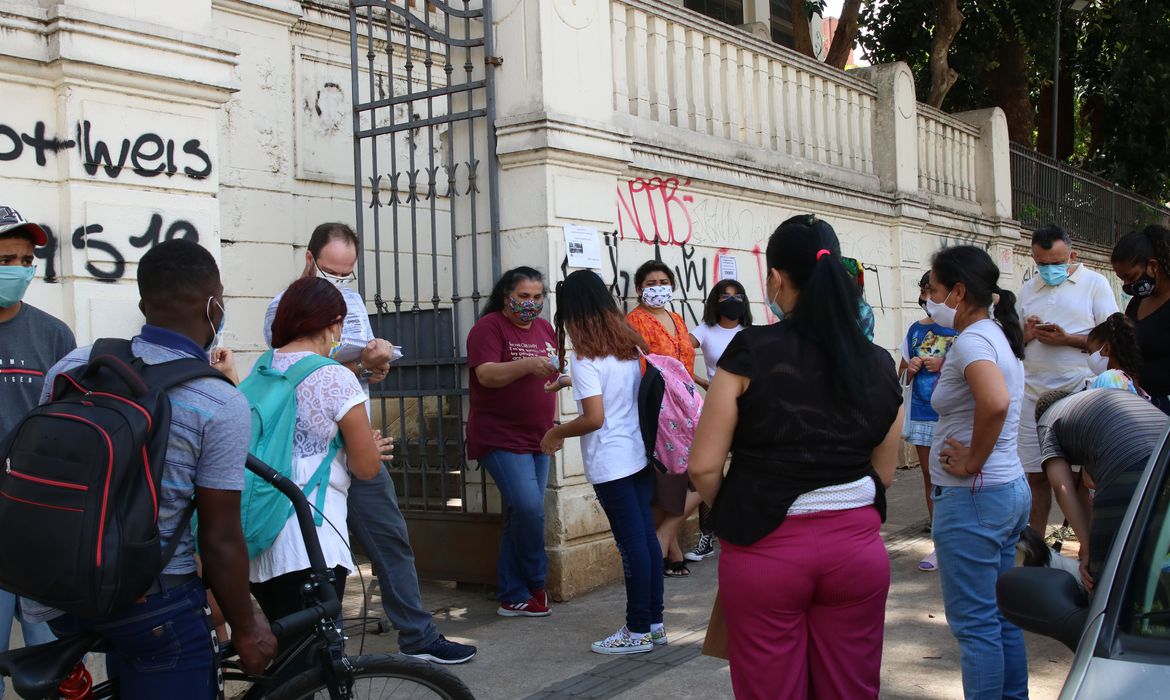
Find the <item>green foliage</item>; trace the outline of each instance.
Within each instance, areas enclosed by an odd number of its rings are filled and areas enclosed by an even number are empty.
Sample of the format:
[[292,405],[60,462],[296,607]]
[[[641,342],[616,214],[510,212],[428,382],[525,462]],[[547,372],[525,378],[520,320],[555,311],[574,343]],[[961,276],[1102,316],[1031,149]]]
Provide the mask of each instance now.
[[[1166,0],[1098,0],[1080,16],[1063,15],[1061,40],[1066,70],[1072,69],[1077,105],[1078,122],[1073,162],[1146,196],[1164,201],[1170,198],[1170,74],[1170,3]],[[943,103],[950,112],[977,109],[995,104],[990,88],[1001,47],[1008,42],[1019,42],[1026,50],[1032,109],[1037,109],[1040,88],[1052,83],[1056,10],[1053,2],[1016,2],[1012,0],[959,0],[958,5],[965,18],[948,55],[949,64],[960,76]],[[907,62],[915,77],[917,93],[923,100],[930,90],[929,56],[936,0],[865,2],[860,17],[862,32],[859,39],[865,58],[872,63]]]

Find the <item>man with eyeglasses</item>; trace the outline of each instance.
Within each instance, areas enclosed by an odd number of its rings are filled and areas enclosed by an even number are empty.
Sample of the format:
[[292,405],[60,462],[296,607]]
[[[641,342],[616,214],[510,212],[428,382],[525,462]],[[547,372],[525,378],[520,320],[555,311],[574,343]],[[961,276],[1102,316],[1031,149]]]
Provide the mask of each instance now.
[[[476,647],[449,641],[439,633],[430,614],[423,607],[406,524],[399,508],[393,482],[386,469],[372,480],[353,480],[348,493],[349,528],[370,559],[380,586],[383,609],[398,632],[400,653],[440,664],[458,664],[471,660],[477,652]],[[394,349],[387,340],[374,337],[365,302],[351,285],[356,281],[355,268],[361,246],[356,233],[345,223],[324,223],[315,229],[310,238],[302,277],[320,277],[336,284],[344,297],[348,310],[342,332],[341,345],[362,347],[359,358],[341,363],[351,369],[367,389],[369,384],[381,382],[387,376]],[[271,328],[280,299],[279,294],[269,306],[265,318],[265,339],[271,347]]]

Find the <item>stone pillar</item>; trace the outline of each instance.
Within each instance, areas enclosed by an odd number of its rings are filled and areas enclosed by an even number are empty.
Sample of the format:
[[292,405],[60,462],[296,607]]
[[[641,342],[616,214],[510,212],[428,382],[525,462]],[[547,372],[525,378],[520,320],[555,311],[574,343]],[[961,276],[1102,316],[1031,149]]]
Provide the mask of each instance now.
[[917,126],[917,104],[912,72],[905,63],[899,62],[850,71],[876,85],[878,92],[874,118],[874,148],[875,170],[880,179],[882,190],[889,193],[908,194],[918,191]]
[[980,129],[979,141],[976,147],[976,178],[977,198],[986,216],[1002,219],[1012,217],[1010,145],[1005,114],[999,107],[960,113],[954,116]]
[[[615,195],[619,176],[627,170],[630,159],[630,138],[614,125],[611,5],[609,0],[506,0],[495,5],[496,52],[505,60],[497,75],[497,130],[501,193],[525,191],[525,198],[509,197],[511,205],[501,210],[502,268],[528,263],[547,272],[550,289],[561,278],[565,253],[562,226],[571,223],[594,227],[604,232],[617,229]],[[610,536],[608,522],[584,476],[578,439],[571,439],[554,459],[546,501],[546,542],[550,557],[549,590],[560,601],[621,577],[620,562]],[[572,420],[577,409],[568,392],[559,394],[561,420]]]
[[0,173],[6,180],[4,201],[53,232],[51,246],[40,251],[38,280],[29,292],[30,301],[69,322],[82,344],[99,335],[125,335],[136,331],[141,323],[135,279],[137,260],[158,242],[178,236],[197,240],[219,257],[218,156],[217,111],[236,88],[234,46],[212,35],[211,0],[193,0],[181,3],[145,3],[132,0],[66,0],[53,4],[31,1],[8,3],[0,13],[9,28],[0,47],[0,86],[7,106],[0,118],[0,153],[6,154]]
[[771,10],[769,0],[744,0],[743,4],[744,18],[744,24],[739,27],[760,39],[767,41],[771,41]]

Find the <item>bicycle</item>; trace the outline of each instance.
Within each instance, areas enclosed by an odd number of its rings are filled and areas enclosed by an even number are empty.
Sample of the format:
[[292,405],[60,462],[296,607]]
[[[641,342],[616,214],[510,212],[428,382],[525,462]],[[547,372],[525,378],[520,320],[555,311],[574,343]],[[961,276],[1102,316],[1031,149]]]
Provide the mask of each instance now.
[[[282,649],[263,675],[248,675],[241,670],[229,641],[220,646],[220,665],[225,681],[243,681],[253,684],[243,693],[232,700],[326,698],[337,700],[404,697],[434,697],[443,700],[474,700],[474,695],[458,677],[427,662],[396,654],[372,654],[349,658],[344,651],[346,637],[340,622],[341,603],[332,584],[333,573],[325,564],[308,500],[295,484],[252,455],[248,455],[247,469],[264,479],[291,500],[311,566],[310,582],[305,585],[306,608],[270,622],[271,629]],[[59,697],[60,684],[88,652],[102,652],[100,637],[91,632],[84,632],[41,645],[19,649],[0,655],[0,674],[11,678],[14,690],[23,698],[53,700]],[[94,700],[117,697],[116,680],[96,684],[91,691]],[[320,665],[288,677],[290,665],[305,653],[315,658]]]

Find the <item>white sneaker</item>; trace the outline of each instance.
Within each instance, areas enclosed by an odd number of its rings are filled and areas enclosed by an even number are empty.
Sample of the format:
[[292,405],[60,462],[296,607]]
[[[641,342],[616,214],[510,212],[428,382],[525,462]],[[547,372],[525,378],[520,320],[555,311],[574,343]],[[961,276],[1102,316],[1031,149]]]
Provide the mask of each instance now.
[[656,629],[652,625],[649,637],[653,645],[657,646],[666,645],[668,642],[667,634],[664,625]]
[[632,637],[627,628],[624,626],[612,635],[591,645],[591,650],[596,653],[612,655],[642,653],[652,651],[654,647],[649,634],[642,635],[637,638]]

